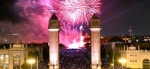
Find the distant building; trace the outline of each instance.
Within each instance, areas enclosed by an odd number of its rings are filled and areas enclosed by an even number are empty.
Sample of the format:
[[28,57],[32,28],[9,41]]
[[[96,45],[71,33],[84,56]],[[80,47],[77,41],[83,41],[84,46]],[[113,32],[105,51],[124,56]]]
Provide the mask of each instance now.
[[137,48],[132,45],[129,47],[125,48],[122,50],[120,50],[121,55],[121,59],[122,58],[126,59],[126,63],[124,65],[125,67],[135,69],[150,69],[150,64],[149,66],[150,62],[150,54],[149,56],[150,52],[149,50],[140,50],[139,46],[138,48]]
[[5,45],[3,49],[0,49],[0,69],[21,69],[21,65],[25,62],[26,62],[26,61],[28,58],[28,53],[32,51],[38,51],[40,54],[40,51],[41,53],[40,48],[36,47],[33,48],[33,47],[28,48],[26,44],[23,44],[18,43],[14,44],[10,44],[9,47],[10,48],[5,48]]
[[104,43],[114,42],[119,43],[135,43],[146,42],[150,42],[150,35],[136,35],[134,36],[125,35],[121,36],[111,36],[107,37],[109,36],[101,38],[102,45]]

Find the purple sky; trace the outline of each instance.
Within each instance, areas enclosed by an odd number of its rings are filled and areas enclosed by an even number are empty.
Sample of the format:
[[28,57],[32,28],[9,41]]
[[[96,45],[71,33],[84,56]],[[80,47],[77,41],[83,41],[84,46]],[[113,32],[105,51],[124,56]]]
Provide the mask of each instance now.
[[[102,4],[101,9],[101,16],[100,14],[101,26],[102,30],[101,31],[102,36],[106,36],[123,35],[129,35],[129,32],[128,32],[130,24],[132,26],[132,30],[133,30],[132,34],[135,35],[149,35],[150,27],[149,28],[150,24],[150,0],[101,0]],[[47,38],[48,38],[48,34],[47,36],[48,31],[43,29],[47,29],[47,23],[42,23],[38,24],[38,22],[42,21],[43,22],[48,22],[43,20],[42,19],[46,19],[41,17],[44,16],[49,16],[50,18],[50,14],[44,13],[43,10],[46,9],[44,5],[43,7],[43,3],[40,3],[41,6],[33,7],[34,8],[29,8],[28,11],[23,11],[23,9],[22,7],[26,8],[27,7],[23,5],[21,6],[17,6],[17,9],[16,7],[16,3],[21,0],[0,0],[0,39],[4,39],[4,40],[8,38],[12,38],[14,41],[18,36],[19,40],[22,40],[23,37],[26,36],[26,39],[24,39],[25,42],[25,40],[31,41],[27,39],[33,38],[34,40],[39,39],[44,41],[46,37]],[[28,14],[24,14],[20,12],[31,12]],[[30,15],[33,15],[36,14],[36,16],[30,17]],[[39,17],[41,20],[38,20]],[[15,35],[15,34],[19,34],[19,35]],[[20,4],[22,3],[20,2],[19,2]],[[20,34],[22,36],[19,36]],[[23,0],[26,1],[28,0]],[[22,4],[24,3],[23,1]],[[43,13],[45,14],[40,14]],[[18,3],[17,5],[19,5]],[[11,37],[10,35],[11,33]],[[27,16],[24,16],[25,15]],[[7,35],[7,38],[6,37]]]
[[129,35],[128,29],[129,31],[129,27],[131,24],[132,30],[133,30],[132,35],[148,35],[150,34],[149,30],[150,32],[150,19],[149,21],[150,15],[150,0],[102,0],[103,5],[102,6],[102,12],[101,16],[102,30],[101,32],[103,36],[107,36],[120,35]]

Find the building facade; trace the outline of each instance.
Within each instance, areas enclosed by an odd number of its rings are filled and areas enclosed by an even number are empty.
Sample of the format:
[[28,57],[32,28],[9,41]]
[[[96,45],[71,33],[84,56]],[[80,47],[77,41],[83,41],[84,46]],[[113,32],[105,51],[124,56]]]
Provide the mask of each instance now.
[[124,66],[128,68],[137,69],[150,69],[150,54],[149,56],[150,52],[149,50],[140,50],[139,46],[138,48],[137,48],[132,45],[131,46],[126,48],[126,50],[124,47],[124,50],[120,50],[121,55],[121,59],[122,58],[126,59],[126,63],[124,63]]
[[33,49],[34,48],[27,48],[29,47],[25,44],[15,43],[17,44],[11,44],[10,43],[9,48],[5,48],[5,45],[3,49],[0,49],[0,69],[22,69],[21,66],[25,61],[26,63],[26,61],[28,58],[28,53],[31,51],[36,51],[40,52],[40,48],[37,47]]

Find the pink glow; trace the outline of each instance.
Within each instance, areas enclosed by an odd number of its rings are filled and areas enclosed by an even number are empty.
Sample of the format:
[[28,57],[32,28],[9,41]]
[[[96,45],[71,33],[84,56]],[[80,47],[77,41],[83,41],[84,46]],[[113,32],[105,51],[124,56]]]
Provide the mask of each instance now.
[[78,25],[87,24],[89,23],[89,21],[94,13],[100,13],[100,0],[64,0],[60,1],[60,2],[59,6],[56,7],[59,7],[55,10],[57,10],[56,14],[57,12],[58,17],[61,22],[61,30],[62,30],[60,34],[60,43],[61,43],[68,47],[69,48],[79,48],[84,46],[84,44],[83,39],[84,39],[82,35],[82,31],[81,28],[79,32],[78,29],[76,29]]
[[70,34],[64,33],[66,34],[60,33],[60,39],[59,37],[60,43],[61,43],[65,45],[66,47],[67,45],[67,48],[71,49],[69,48],[74,49],[76,49],[84,46],[83,38],[82,34],[82,30],[80,33],[74,29],[70,31],[72,32]]
[[[21,27],[24,27],[23,31],[19,31],[19,33],[23,33],[25,34],[21,34],[19,38],[21,41],[30,43],[32,42],[36,43],[47,42],[49,41],[48,36],[49,36],[48,31],[48,24],[50,17],[51,19],[52,14],[53,13],[49,12],[53,10],[56,11],[56,15],[57,15],[60,22],[60,28],[59,39],[60,43],[64,45],[69,48],[76,48],[83,47],[84,45],[83,39],[85,38],[82,33],[82,29],[77,29],[77,27],[83,24],[87,24],[88,26],[89,21],[94,13],[100,13],[100,0],[18,0],[14,6],[14,9],[19,9],[18,14],[23,17],[28,19],[28,21],[23,22]],[[20,28],[20,25],[18,25],[17,28]],[[18,30],[17,31],[18,33]]]
[[101,5],[100,0],[62,0],[64,1],[60,1],[60,3],[58,7],[58,10],[57,10],[60,17],[61,17],[61,21],[65,21],[67,23],[77,24],[88,23],[94,13],[100,13],[100,3]]

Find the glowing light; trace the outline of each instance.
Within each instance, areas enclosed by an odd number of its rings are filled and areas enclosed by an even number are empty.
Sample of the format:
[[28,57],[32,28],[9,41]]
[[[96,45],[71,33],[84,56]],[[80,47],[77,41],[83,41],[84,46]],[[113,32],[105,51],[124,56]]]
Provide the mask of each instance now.
[[60,3],[56,10],[58,12],[56,12],[61,23],[61,28],[60,39],[60,43],[61,43],[68,47],[69,48],[78,48],[84,46],[84,42],[82,40],[85,38],[81,38],[82,34],[82,30],[84,30],[83,28],[85,27],[81,26],[78,29],[78,26],[84,24],[88,24],[90,19],[91,19],[94,13],[100,13],[100,0],[63,0],[58,3]]
[[85,37],[81,36],[80,37],[79,47],[83,47],[84,45],[84,41],[83,43],[84,38]]
[[47,29],[50,31],[59,31],[59,29]]
[[100,31],[102,29],[98,28],[91,28],[92,31]]
[[119,60],[119,61],[122,65],[122,69],[123,69],[123,67],[124,65],[122,64],[126,63],[126,59],[122,58],[120,59]]
[[100,57],[96,54],[99,52],[96,52],[91,54],[94,54],[94,56],[92,56],[92,60],[94,64],[98,64],[99,58]]
[[57,61],[57,57],[56,53],[51,53],[51,58],[50,59],[53,65],[54,64],[55,65]]
[[30,64],[31,64],[31,69],[32,69],[32,64],[36,63],[35,62],[35,60],[34,59],[30,59],[26,61]]
[[78,49],[79,47],[78,48],[79,43],[74,40],[73,39],[73,43],[69,44],[68,49]]
[[60,2],[60,5],[58,10],[58,14],[60,14],[61,18],[61,20],[66,22],[69,23],[75,24],[88,23],[88,22],[91,18],[94,13],[100,13],[100,3],[101,5],[100,0],[64,0]]
[[119,62],[123,64],[124,63],[126,62],[126,59],[121,58],[120,60],[119,58]]
[[33,59],[29,59],[27,62],[30,64],[34,64],[35,62],[35,60]]
[[[84,26],[82,26],[80,25],[87,24],[88,24],[90,19],[91,19],[93,14],[96,13],[100,14],[100,0],[19,0],[15,3],[14,7],[20,16],[28,20],[24,23],[22,24],[25,24],[29,22],[29,25],[23,25],[25,26],[27,31],[20,31],[23,32],[29,32],[27,33],[26,33],[24,38],[22,38],[20,37],[21,40],[28,43],[35,42],[49,42],[48,35],[49,34],[47,30],[48,26],[49,19],[51,18],[52,14],[51,12],[55,12],[60,22],[61,27],[60,25],[59,41],[60,43],[65,45],[66,47],[70,46],[69,47],[77,45],[78,46],[74,48],[76,48],[84,46],[84,41],[83,43],[84,36],[83,38],[82,31],[84,30]],[[20,28],[20,26],[17,27]],[[56,29],[52,30],[55,31],[55,30]],[[32,31],[31,29],[32,27]],[[36,35],[38,36],[35,36]]]
[[85,37],[82,36],[82,32],[79,32],[75,30],[72,30],[70,34],[64,33],[66,34],[60,33],[60,37],[59,40],[60,38],[60,43],[61,43],[67,47],[68,49],[72,48],[70,49],[75,48],[76,49],[80,47],[83,47],[84,45],[83,38]]
[[79,49],[83,47],[84,46],[83,37],[84,36],[80,36],[80,41],[77,42],[77,40],[73,40],[73,42],[69,44],[68,49]]

